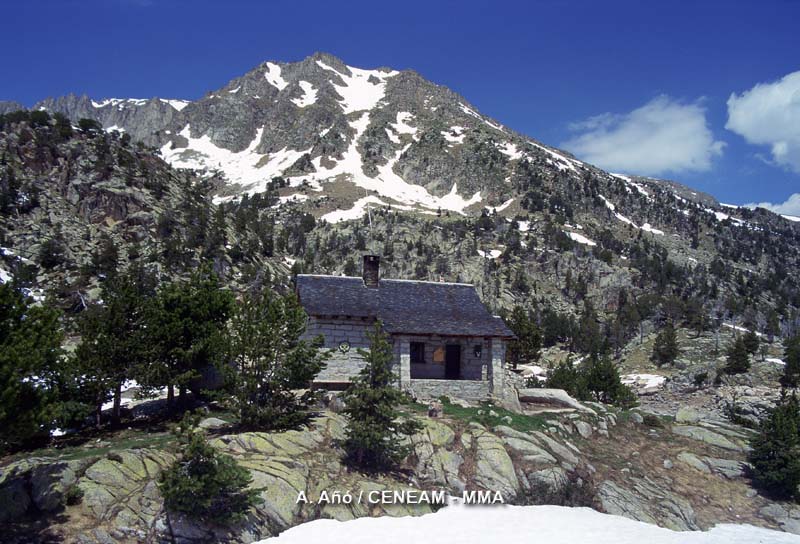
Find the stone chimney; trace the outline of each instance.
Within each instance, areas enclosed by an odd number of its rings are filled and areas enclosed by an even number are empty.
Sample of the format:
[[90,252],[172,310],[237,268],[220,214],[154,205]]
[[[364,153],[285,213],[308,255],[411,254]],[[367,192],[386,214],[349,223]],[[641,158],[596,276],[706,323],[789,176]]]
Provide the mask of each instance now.
[[380,264],[380,257],[376,255],[363,255],[363,280],[366,287],[373,288],[377,288],[379,285],[380,271],[379,272]]

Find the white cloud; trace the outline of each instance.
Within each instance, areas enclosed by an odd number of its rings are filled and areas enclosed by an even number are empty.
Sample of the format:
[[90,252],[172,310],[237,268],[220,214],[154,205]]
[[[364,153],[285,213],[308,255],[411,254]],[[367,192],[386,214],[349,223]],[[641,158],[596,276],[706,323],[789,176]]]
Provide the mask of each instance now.
[[740,95],[732,94],[727,101],[728,109],[728,120],[726,128],[742,136],[749,143],[770,146],[773,162],[800,173],[800,71],[788,74],[778,81],[767,83],[760,83]]
[[800,193],[794,193],[784,202],[779,204],[775,204],[767,202],[746,204],[747,207],[760,207],[768,209],[779,214],[790,215],[800,217]]
[[726,143],[715,140],[706,120],[704,108],[698,103],[684,104],[662,94],[646,104],[626,114],[604,113],[581,122],[571,124],[569,129],[581,133],[561,145],[583,160],[608,170],[644,175],[657,175],[669,172],[705,171],[711,168],[713,158],[721,154]]

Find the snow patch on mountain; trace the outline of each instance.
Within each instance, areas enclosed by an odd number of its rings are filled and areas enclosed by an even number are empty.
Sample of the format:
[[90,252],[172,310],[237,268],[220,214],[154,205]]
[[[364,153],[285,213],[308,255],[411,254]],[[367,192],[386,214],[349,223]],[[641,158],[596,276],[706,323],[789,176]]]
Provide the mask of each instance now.
[[484,258],[497,259],[502,255],[502,251],[497,249],[493,249],[491,250],[485,251],[478,249],[477,252],[478,255]]
[[[287,168],[309,150],[302,151],[283,149],[275,153],[267,155],[256,152],[264,131],[264,126],[258,129],[254,138],[245,150],[235,152],[219,147],[213,143],[207,134],[197,138],[191,136],[190,124],[188,124],[179,134],[188,140],[188,146],[176,149],[170,141],[160,149],[161,156],[175,168],[189,168],[201,170],[218,170],[224,173],[229,182],[244,185],[250,194],[266,190],[266,185],[273,177],[281,174],[283,169]],[[266,165],[263,161],[267,158]]]
[[598,195],[604,202],[606,206],[614,215],[617,219],[638,229],[657,235],[665,235],[664,231],[655,228],[650,225],[650,223],[645,223],[641,226],[638,225],[625,216],[616,211],[616,206],[605,197],[602,195]]
[[280,66],[271,62],[267,62],[266,65],[267,69],[265,73],[265,77],[268,82],[272,85],[282,91],[289,83],[282,77],[281,73],[282,71]]
[[462,103],[459,103],[459,108],[465,113],[477,119],[491,127],[497,130],[502,132],[506,132],[506,130],[503,126],[485,118],[474,110]]
[[497,145],[499,151],[509,157],[510,160],[518,160],[522,158],[523,154],[514,143],[507,141]]
[[192,102],[186,100],[172,99],[158,99],[162,102],[167,104],[176,110],[179,111],[183,110],[187,105]]
[[399,204],[390,204],[373,195],[370,195],[357,200],[354,204],[352,208],[345,210],[336,210],[323,215],[321,219],[331,223],[337,223],[343,221],[359,219],[367,212],[370,205],[385,207],[391,207],[397,209],[409,211],[414,209],[413,207]]
[[568,231],[564,231],[570,239],[578,243],[589,246],[597,246],[596,242],[593,241],[583,235],[582,234]]
[[344,74],[320,60],[316,60],[317,64],[323,69],[334,72],[343,81],[344,85],[333,84],[334,88],[343,99],[339,102],[345,113],[349,113],[373,109],[384,98],[387,79],[399,73],[395,71],[386,72],[378,70],[369,70],[346,66],[350,74]]
[[126,99],[112,98],[105,99],[99,102],[92,100],[91,103],[94,108],[101,108],[109,106],[116,106],[119,110],[123,110],[125,107],[132,106],[140,106],[144,105],[149,101],[146,99],[140,99],[130,98]]
[[306,81],[299,81],[299,85],[303,92],[303,97],[293,99],[290,101],[302,109],[315,103],[317,99],[317,91],[312,84]]
[[463,127],[455,125],[450,127],[449,131],[441,131],[442,136],[451,144],[462,144],[464,140],[465,136],[466,129]]
[[[322,165],[322,157],[317,157],[311,161],[315,168],[315,172],[288,178],[291,184],[296,185],[302,182],[309,182],[317,185],[343,176],[359,187],[383,197],[391,199],[403,205],[418,206],[432,210],[442,209],[462,213],[464,209],[482,200],[481,192],[477,192],[467,200],[457,193],[457,185],[454,183],[449,194],[439,197],[430,194],[424,187],[406,182],[403,178],[394,171],[394,166],[411,144],[407,145],[385,164],[377,166],[378,174],[373,178],[363,172],[363,159],[358,149],[359,140],[370,124],[370,112],[364,112],[361,117],[349,124],[356,131],[341,159],[330,159],[336,162],[330,169]],[[350,217],[360,212],[359,218],[363,213],[363,206],[352,208]]]
[[396,118],[396,122],[389,125],[397,134],[408,134],[414,136],[417,134],[417,128],[409,125],[407,121],[413,120],[414,115],[409,112],[398,112]]
[[512,204],[515,199],[515,198],[512,197],[499,206],[493,207],[487,207],[485,208],[491,212],[497,213],[501,212],[507,208]]
[[649,199],[651,198],[651,194],[647,191],[643,185],[634,181],[630,177],[620,174],[614,173],[610,173],[610,175],[621,180],[626,184],[626,188],[628,188],[628,192],[630,192],[630,187],[632,187],[638,191],[641,194]]
[[560,170],[569,170],[577,173],[576,164],[581,164],[580,162],[569,158],[548,148],[536,143],[532,141],[528,141],[528,143],[547,153],[555,162],[555,166]]

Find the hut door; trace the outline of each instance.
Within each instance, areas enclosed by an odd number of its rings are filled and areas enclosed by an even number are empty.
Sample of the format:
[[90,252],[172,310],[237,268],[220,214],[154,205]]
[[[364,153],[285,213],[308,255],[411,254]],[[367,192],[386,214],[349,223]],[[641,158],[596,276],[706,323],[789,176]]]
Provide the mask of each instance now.
[[445,379],[451,379],[455,380],[460,379],[461,371],[461,345],[446,345],[445,368]]

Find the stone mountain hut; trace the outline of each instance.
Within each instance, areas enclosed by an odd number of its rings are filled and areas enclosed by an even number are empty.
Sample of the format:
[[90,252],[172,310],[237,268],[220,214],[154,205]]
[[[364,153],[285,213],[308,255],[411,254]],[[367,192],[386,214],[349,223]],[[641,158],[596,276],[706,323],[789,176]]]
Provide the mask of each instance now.
[[502,319],[489,313],[471,284],[387,279],[380,278],[380,257],[366,254],[363,259],[363,277],[299,274],[296,279],[297,296],[309,317],[306,337],[324,336],[324,349],[333,350],[326,367],[317,378],[316,385],[330,389],[342,389],[363,368],[364,362],[355,350],[369,347],[367,333],[379,319],[394,346],[394,372],[399,378],[398,386],[423,400],[443,396],[475,401],[493,397],[499,399],[505,398],[504,365],[506,342],[514,336]]

